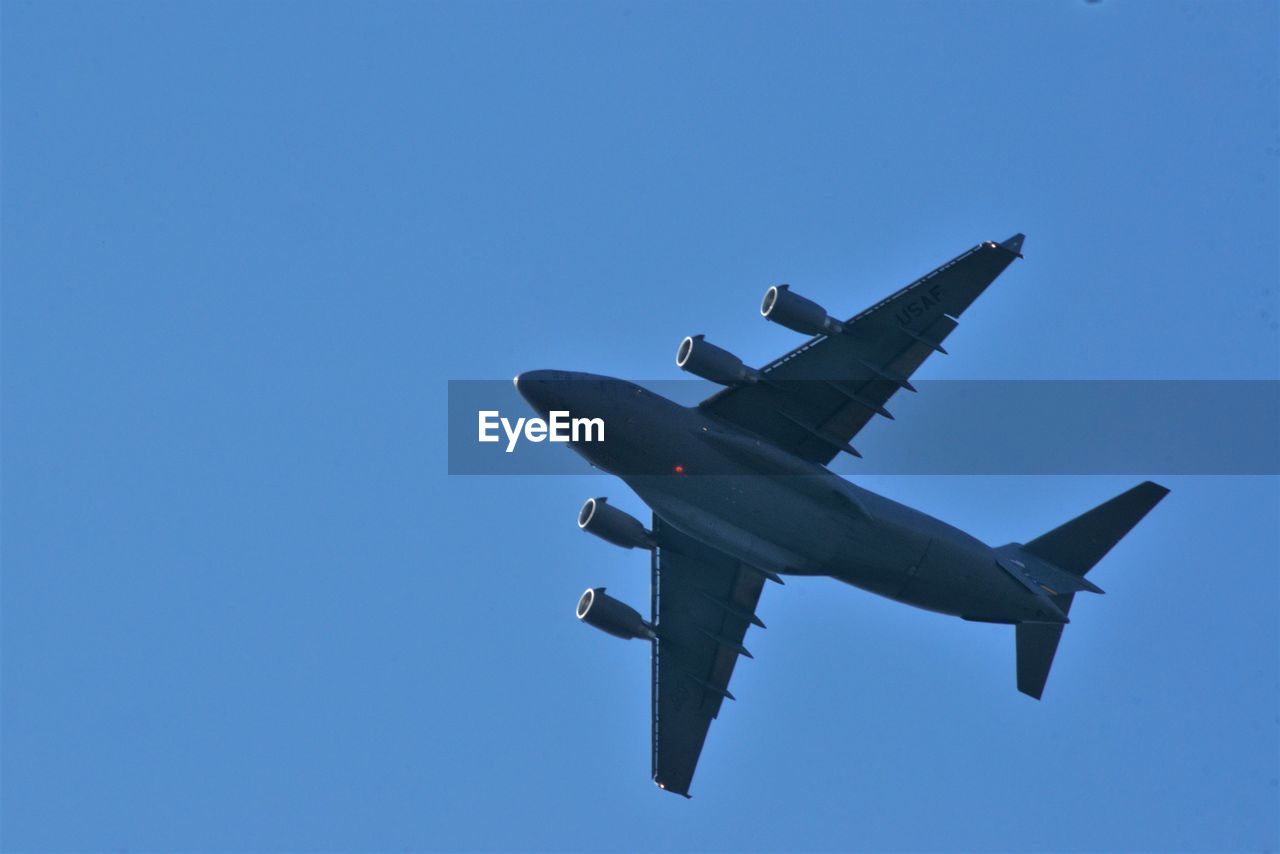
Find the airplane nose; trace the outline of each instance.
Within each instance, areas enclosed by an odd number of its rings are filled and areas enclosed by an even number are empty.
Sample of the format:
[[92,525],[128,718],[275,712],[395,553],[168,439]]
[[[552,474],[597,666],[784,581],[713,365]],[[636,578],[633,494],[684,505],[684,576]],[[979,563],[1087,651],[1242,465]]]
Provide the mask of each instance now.
[[554,372],[545,370],[524,371],[513,377],[513,383],[516,389],[523,394],[528,390],[540,383],[544,383],[551,378]]
[[516,390],[529,404],[539,411],[549,411],[551,407],[552,385],[555,372],[543,370],[521,372],[513,380]]

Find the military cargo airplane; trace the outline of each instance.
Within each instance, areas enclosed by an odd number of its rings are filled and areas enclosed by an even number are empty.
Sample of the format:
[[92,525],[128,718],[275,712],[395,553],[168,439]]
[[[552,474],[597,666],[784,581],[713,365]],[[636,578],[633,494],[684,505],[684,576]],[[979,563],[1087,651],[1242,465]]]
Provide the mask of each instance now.
[[854,485],[825,467],[839,453],[861,456],[850,442],[872,418],[893,418],[886,406],[897,391],[915,391],[910,378],[930,354],[939,353],[966,308],[1018,257],[1025,237],[1020,233],[1001,243],[983,242],[845,322],[781,284],[767,289],[760,311],[766,319],[812,338],[759,370],[697,335],[683,339],[676,356],[679,368],[725,387],[695,407],[685,407],[625,380],[577,372],[541,370],[522,373],[514,380],[519,393],[542,415],[560,411],[603,418],[607,431],[603,442],[571,442],[569,446],[597,468],[618,476],[653,510],[651,527],[600,498],[587,499],[578,516],[578,527],[618,546],[651,552],[651,612],[648,620],[598,587],[585,590],[576,607],[577,618],[618,638],[648,640],[652,645],[652,777],[661,789],[686,796],[710,725],[726,699],[734,699],[728,685],[749,627],[765,627],[755,611],[763,586],[788,574],[828,576],[900,602],[969,620],[1015,626],[1017,690],[1040,699],[1075,594],[1103,592],[1085,576],[1169,491],[1153,482],[1143,483],[1025,544],[990,546],[948,524]]

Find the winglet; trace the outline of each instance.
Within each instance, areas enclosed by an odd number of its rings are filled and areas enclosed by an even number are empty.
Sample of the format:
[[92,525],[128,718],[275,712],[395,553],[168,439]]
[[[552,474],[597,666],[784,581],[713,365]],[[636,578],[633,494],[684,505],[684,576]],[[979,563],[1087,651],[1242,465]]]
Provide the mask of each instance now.
[[1020,258],[1024,257],[1021,252],[1021,248],[1025,239],[1025,235],[1021,233],[1017,233],[1000,244],[1001,247],[1009,251]]

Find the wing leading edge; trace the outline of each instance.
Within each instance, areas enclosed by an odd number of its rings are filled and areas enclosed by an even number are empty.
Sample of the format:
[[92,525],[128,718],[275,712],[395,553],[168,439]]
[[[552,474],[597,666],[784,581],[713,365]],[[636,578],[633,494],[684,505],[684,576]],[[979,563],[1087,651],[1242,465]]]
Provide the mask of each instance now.
[[652,716],[653,779],[661,789],[686,796],[712,720],[717,717],[724,699],[735,699],[727,688],[739,655],[751,656],[742,643],[749,625],[764,626],[754,612],[766,577],[761,572],[678,532],[654,515],[652,528],[658,545],[652,559],[652,620],[658,637],[653,643],[652,673],[653,677]]
[[700,404],[706,412],[734,424],[808,460],[826,464],[840,451],[857,453],[849,443],[874,416],[892,417],[885,405],[900,388],[914,391],[909,379],[930,354],[944,351],[942,343],[958,324],[957,318],[1020,255],[1024,236],[1018,234],[1001,243],[981,243],[845,322],[842,334],[818,335],[760,370],[765,381],[726,388]]

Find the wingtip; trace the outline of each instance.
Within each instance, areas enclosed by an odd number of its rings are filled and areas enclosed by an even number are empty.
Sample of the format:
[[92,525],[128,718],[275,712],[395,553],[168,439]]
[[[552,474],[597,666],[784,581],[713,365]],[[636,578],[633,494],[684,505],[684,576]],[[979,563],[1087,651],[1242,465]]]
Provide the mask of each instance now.
[[1151,492],[1161,498],[1169,494],[1170,490],[1169,488],[1149,480],[1143,482],[1142,486],[1146,488]]
[[1022,246],[1026,236],[1022,233],[1018,233],[999,244],[1003,248],[1009,251],[1020,258],[1024,257],[1022,251]]
[[663,791],[672,794],[678,795],[688,800],[692,797],[687,791],[681,791],[677,789],[669,787],[663,782],[654,777],[653,781],[658,788]]

